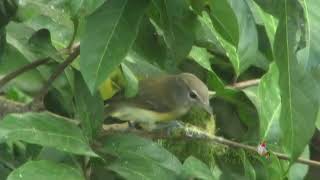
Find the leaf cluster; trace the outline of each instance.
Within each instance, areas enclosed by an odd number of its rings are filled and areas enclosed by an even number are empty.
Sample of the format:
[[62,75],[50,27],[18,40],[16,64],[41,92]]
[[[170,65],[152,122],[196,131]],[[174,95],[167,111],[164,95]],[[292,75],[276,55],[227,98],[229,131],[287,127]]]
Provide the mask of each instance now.
[[[313,135],[320,127],[319,104],[320,80],[319,59],[320,25],[318,21],[320,3],[316,0],[107,0],[0,0],[0,81],[13,71],[42,59],[47,59],[44,63],[16,76],[8,83],[0,85],[1,96],[0,101],[0,116],[0,179],[40,179],[176,179],[303,179],[308,173],[308,177],[317,179],[308,166],[294,163],[298,157],[310,158],[309,147]],[[214,121],[199,111],[181,119],[186,122],[198,126],[205,131],[242,143],[256,146],[262,142],[266,142],[268,149],[288,154],[291,158],[291,162],[281,161],[275,156],[271,154],[270,158],[261,157],[241,149],[233,149],[215,143],[186,139],[179,141],[172,139],[152,140],[132,134],[112,133],[102,138],[104,115],[104,101],[123,89],[126,96],[133,96],[138,90],[138,80],[151,76],[169,73],[173,74],[182,72],[191,72],[205,82],[214,96],[210,102],[215,115]],[[24,113],[25,109],[11,113],[4,113],[11,106],[1,103],[2,97],[14,101],[13,106],[30,103],[41,91],[51,77],[80,42],[80,55],[52,81],[42,103],[45,110],[41,112],[35,111]],[[320,153],[314,150],[313,154]]]

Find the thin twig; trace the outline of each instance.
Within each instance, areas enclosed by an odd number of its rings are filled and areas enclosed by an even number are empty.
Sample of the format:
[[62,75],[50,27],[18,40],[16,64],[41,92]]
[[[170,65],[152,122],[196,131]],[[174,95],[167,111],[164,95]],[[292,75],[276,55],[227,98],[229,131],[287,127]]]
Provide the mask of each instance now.
[[258,85],[260,81],[260,79],[251,79],[253,80],[248,80],[236,83],[233,83],[235,84],[228,86],[231,87],[239,89],[242,89],[252,86]]
[[80,53],[80,45],[79,45],[75,47],[71,53],[65,61],[60,64],[59,65],[52,75],[49,78],[42,88],[29,105],[30,106],[31,106],[39,102],[40,100],[41,102],[43,98],[47,93],[51,85],[58,77],[61,73],[63,73],[66,67],[73,62]]
[[39,66],[42,65],[46,64],[50,59],[51,58],[44,58],[35,61],[29,64],[25,65],[10,73],[5,76],[1,79],[0,80],[0,89],[9,82],[13,79],[22,74],[30,70],[34,69]]
[[[225,86],[228,87],[239,89],[242,89],[253,86],[258,85],[260,83],[260,79],[251,79],[253,80],[248,80],[236,83],[235,83],[231,85]],[[209,97],[212,98],[216,95],[216,92],[214,91],[209,91]]]

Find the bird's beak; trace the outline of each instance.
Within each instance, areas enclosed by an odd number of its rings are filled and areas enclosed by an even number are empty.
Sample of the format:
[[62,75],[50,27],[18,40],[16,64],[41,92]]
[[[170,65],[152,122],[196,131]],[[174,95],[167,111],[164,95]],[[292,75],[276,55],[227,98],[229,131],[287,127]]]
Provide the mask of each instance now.
[[202,104],[202,108],[205,110],[211,115],[213,114],[212,109],[210,105],[211,104]]

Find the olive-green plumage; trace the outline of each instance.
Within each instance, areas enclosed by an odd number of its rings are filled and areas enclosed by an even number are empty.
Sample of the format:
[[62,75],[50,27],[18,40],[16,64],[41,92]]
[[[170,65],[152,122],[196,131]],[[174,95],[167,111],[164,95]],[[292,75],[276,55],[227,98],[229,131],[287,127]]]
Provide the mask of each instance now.
[[209,92],[207,86],[199,79],[195,75],[188,73],[182,73],[177,75],[164,75],[157,77],[147,78],[139,82],[139,89],[137,95],[131,98],[119,97],[115,97],[110,100],[106,107],[106,116],[110,116],[125,121],[131,121],[146,124],[149,128],[157,122],[169,121],[178,118],[188,112],[191,107],[198,106],[203,108],[211,114],[211,110],[209,102]]

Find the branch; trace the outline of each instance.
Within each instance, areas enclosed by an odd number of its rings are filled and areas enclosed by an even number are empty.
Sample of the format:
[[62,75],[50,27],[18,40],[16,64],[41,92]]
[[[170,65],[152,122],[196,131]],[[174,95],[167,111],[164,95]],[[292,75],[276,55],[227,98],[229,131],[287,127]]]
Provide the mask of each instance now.
[[231,87],[239,89],[242,89],[252,86],[258,85],[260,81],[260,79],[251,79],[253,80],[241,81],[243,82],[233,83],[235,84],[228,86]]
[[0,120],[6,115],[10,113],[22,113],[27,111],[27,110],[24,104],[9,100],[3,97],[0,97]]
[[[231,85],[225,86],[227,87],[239,89],[242,89],[253,86],[258,85],[260,81],[260,79],[251,79],[253,80],[248,80],[236,83],[235,83]],[[209,97],[211,98],[215,96],[216,94],[216,92],[214,91],[209,91]]]
[[5,76],[1,79],[0,80],[0,89],[6,84],[11,81],[11,80],[24,73],[30,70],[34,69],[39,66],[42,65],[46,64],[50,59],[51,58],[44,58],[35,61],[29,64],[25,65],[10,73]]
[[[177,133],[175,129],[173,129],[174,133],[174,138],[182,139],[187,140],[196,140],[194,139],[210,141],[217,143],[226,145],[230,147],[236,148],[240,148],[246,150],[257,153],[257,147],[252,146],[226,139],[222,137],[216,136],[203,131],[196,127],[188,125],[181,128],[179,128],[179,133]],[[115,133],[115,132],[122,133],[134,133],[138,135],[150,138],[164,139],[168,138],[172,138],[172,133],[168,133],[168,129],[162,130],[158,130],[150,132],[143,131],[131,128],[128,127],[127,122],[122,124],[104,125],[103,130],[101,135],[104,136]],[[295,161],[298,163],[304,164],[312,166],[320,167],[320,162],[318,161],[311,160],[299,158]],[[287,155],[279,152],[269,151],[272,154],[276,156],[280,159],[289,161],[292,159]]]
[[29,105],[30,106],[32,106],[40,102],[42,102],[43,97],[46,95],[52,83],[58,78],[60,74],[64,72],[65,68],[73,62],[80,53],[80,45],[77,45],[77,46],[73,48],[71,53],[65,61],[60,64],[59,64],[57,68],[49,78],[42,88]]

